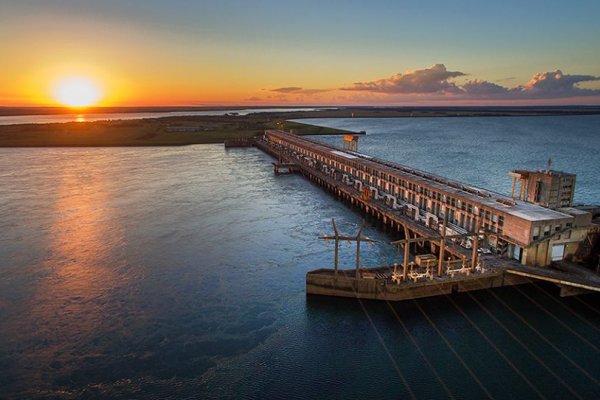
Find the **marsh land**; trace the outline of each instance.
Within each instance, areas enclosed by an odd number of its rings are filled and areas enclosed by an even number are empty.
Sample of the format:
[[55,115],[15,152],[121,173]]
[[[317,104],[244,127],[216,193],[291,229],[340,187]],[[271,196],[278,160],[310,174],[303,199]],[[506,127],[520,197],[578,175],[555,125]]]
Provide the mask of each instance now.
[[[241,115],[235,112],[236,107],[230,107],[231,112],[224,115],[180,116],[168,116],[156,118],[134,119],[117,119],[88,122],[78,122],[4,125],[0,126],[0,147],[111,146],[169,146],[211,143],[220,143],[226,140],[253,137],[270,128],[291,129],[300,135],[333,135],[351,133],[347,130],[330,128],[297,122],[298,119],[321,118],[408,118],[431,117],[496,117],[600,114],[600,107],[346,107],[304,110],[291,109],[283,112],[258,112]],[[183,111],[214,110],[207,108],[172,108],[118,108],[85,110],[87,114],[106,112],[130,113],[144,111],[164,112]],[[27,112],[32,113],[67,112],[63,110],[53,109],[1,108],[0,115],[22,115]]]

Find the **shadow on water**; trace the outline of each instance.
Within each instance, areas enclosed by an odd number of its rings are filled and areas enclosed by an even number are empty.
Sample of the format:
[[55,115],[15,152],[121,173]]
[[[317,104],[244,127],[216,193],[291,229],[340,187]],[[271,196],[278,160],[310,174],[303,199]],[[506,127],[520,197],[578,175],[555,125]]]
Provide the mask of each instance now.
[[[508,287],[391,303],[391,302],[317,296],[306,296],[307,321],[319,332],[330,325],[341,327],[338,343],[361,343],[354,356],[368,365],[359,367],[368,372],[370,361],[383,367],[387,382],[393,382],[399,396],[405,397],[411,392],[433,398],[455,396],[469,390],[473,398],[488,397],[504,398],[508,396],[560,398],[574,397],[595,398],[599,392],[597,371],[600,366],[597,355],[600,344],[599,296],[591,294],[573,298],[561,298],[552,284],[537,283],[514,287]],[[424,384],[422,376],[429,376],[428,384]],[[369,348],[368,354],[363,354],[363,348]],[[388,372],[396,368],[398,375]],[[363,341],[363,337],[369,337],[368,343]],[[388,393],[383,397],[392,398]]]

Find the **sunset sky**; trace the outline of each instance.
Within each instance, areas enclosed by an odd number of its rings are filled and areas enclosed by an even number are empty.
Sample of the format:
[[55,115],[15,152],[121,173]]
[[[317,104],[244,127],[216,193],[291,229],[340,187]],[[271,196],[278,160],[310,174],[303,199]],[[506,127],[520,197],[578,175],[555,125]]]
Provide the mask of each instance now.
[[112,0],[56,0],[50,1],[0,0],[0,33],[1,43],[0,106],[29,105],[57,105],[62,80],[78,78],[90,80],[98,89],[98,105],[257,105],[286,104],[437,105],[498,104],[600,104],[600,1],[466,1],[371,1],[284,0],[230,1],[156,0],[134,1]]

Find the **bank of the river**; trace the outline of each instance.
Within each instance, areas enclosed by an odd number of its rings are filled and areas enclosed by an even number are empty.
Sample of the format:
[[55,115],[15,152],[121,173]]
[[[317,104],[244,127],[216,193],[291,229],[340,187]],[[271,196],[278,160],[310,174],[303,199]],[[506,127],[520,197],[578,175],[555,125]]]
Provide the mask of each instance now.
[[272,115],[253,114],[245,116],[230,115],[226,116],[174,117],[134,120],[127,120],[38,124],[25,124],[0,126],[0,147],[71,147],[138,146],[170,146],[215,143],[221,143],[227,140],[251,137],[262,134],[265,129],[277,127],[293,130],[300,135],[337,135],[351,132],[350,131],[274,119]]
[[[274,128],[293,129],[298,135],[337,135],[351,132],[351,131],[302,123],[298,119],[355,118],[408,118],[431,117],[471,117],[554,116],[600,114],[600,107],[587,107],[346,107],[315,109],[269,109],[253,112],[231,109],[223,115],[192,115],[165,116],[135,119],[124,115],[123,119],[117,119],[120,114],[116,114],[113,119],[84,122],[44,123],[34,123],[7,125],[0,125],[0,147],[58,147],[111,146],[170,146],[213,143],[221,143],[226,140],[246,138],[261,134],[265,129]],[[176,108],[168,112],[185,112]],[[86,116],[82,116],[80,120],[85,120]],[[3,110],[6,114],[12,111]]]

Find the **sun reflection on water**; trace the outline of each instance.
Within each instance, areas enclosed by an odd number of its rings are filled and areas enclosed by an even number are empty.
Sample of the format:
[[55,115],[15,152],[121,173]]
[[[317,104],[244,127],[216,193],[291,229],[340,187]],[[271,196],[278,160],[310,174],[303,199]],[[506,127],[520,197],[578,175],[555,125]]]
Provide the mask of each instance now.
[[[33,352],[35,359],[22,360],[27,363],[42,364],[57,363],[63,367],[55,371],[60,376],[68,376],[74,371],[75,365],[64,365],[67,360],[74,360],[87,354],[78,354],[78,349],[119,322],[109,300],[111,292],[120,284],[119,277],[115,275],[115,264],[114,250],[120,248],[123,242],[122,229],[110,207],[110,177],[105,175],[110,157],[90,159],[77,154],[65,153],[57,161],[57,169],[62,175],[56,178],[57,182],[52,213],[55,217],[50,227],[43,269],[45,274],[30,302],[29,322],[36,326],[35,335],[47,344],[43,351]],[[106,318],[110,313],[114,319]]]

